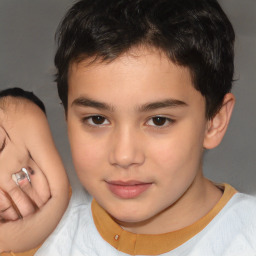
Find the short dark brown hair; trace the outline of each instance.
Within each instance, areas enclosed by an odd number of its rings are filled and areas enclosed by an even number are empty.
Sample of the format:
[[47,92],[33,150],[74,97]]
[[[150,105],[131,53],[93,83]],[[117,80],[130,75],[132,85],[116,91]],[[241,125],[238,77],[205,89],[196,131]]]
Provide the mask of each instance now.
[[56,80],[60,99],[67,111],[68,84],[67,80],[69,65],[75,61],[92,57],[99,58],[103,61],[112,61],[132,48],[141,45],[157,48],[166,54],[172,62],[190,69],[194,87],[206,98],[206,118],[212,118],[221,107],[224,95],[231,90],[234,70],[234,41],[235,37],[233,28],[229,20],[216,0],[99,0],[80,0],[66,14],[57,31],[58,47],[55,58],[55,64],[57,68]]

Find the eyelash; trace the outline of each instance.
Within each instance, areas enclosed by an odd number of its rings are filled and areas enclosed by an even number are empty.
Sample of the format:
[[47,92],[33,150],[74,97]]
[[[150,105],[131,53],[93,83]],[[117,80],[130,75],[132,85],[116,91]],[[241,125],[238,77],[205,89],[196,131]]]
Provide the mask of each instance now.
[[[156,129],[162,129],[169,126],[170,125],[175,122],[175,120],[164,116],[157,115],[149,118],[145,124]],[[82,118],[82,123],[93,128],[98,128],[103,127],[110,124],[110,123],[107,119],[107,118],[101,115],[93,115],[89,116]],[[153,122],[155,121],[153,120],[158,118],[158,119],[162,119],[163,123],[162,125],[150,124],[149,123],[150,121]],[[95,124],[97,123],[94,122],[93,124],[93,118],[98,118],[99,121],[102,121],[102,123]],[[107,124],[105,123],[106,121],[107,123]],[[96,121],[95,119],[94,121]]]
[[6,138],[5,138],[0,149],[0,153],[3,151],[6,145]]

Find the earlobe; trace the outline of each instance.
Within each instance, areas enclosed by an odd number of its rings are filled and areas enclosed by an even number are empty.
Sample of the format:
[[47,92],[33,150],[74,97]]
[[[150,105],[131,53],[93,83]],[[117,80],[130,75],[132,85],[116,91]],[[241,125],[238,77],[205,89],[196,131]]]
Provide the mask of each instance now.
[[218,146],[222,140],[226,132],[231,116],[234,106],[235,102],[235,98],[233,94],[231,93],[227,93],[224,97],[223,101],[222,106],[218,112],[212,119],[208,121],[208,126],[205,133],[204,146],[204,148],[209,149],[214,148]]

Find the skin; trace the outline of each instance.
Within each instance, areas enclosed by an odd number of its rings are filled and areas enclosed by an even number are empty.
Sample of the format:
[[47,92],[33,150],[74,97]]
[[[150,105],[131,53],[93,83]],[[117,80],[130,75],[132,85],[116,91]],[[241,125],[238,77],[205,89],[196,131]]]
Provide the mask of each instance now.
[[[0,252],[5,251],[24,251],[35,247],[41,243],[55,228],[63,214],[67,206],[68,200],[68,191],[69,187],[67,177],[63,165],[53,142],[46,116],[37,106],[27,100],[9,97],[0,113],[1,121],[1,142],[5,141],[0,154],[1,172],[0,186],[2,192],[0,198],[2,204],[12,203],[10,208],[1,215],[4,219],[9,219],[14,220],[18,218],[17,209],[22,218],[14,222],[9,222],[0,224]],[[21,182],[19,188],[12,179],[12,174],[20,171],[23,166],[34,171],[30,172],[31,184],[26,179]],[[30,214],[36,212],[35,214]]]
[[[21,126],[19,121],[15,121],[15,127],[13,124],[13,119],[12,112],[16,110],[9,106],[9,111],[2,113],[2,120],[0,128],[0,135],[1,155],[0,159],[2,168],[1,175],[1,194],[0,209],[7,209],[1,211],[0,215],[3,220],[16,220],[21,217],[25,217],[34,212],[48,201],[51,195],[47,180],[43,172],[32,158],[27,147],[30,139],[29,136],[24,142],[24,137],[25,127]],[[27,168],[31,181],[31,185],[27,179],[25,179],[19,182],[19,186],[16,185],[10,177],[14,173],[20,173],[21,168]]]
[[162,53],[153,49],[137,48],[123,55],[110,63],[96,62],[92,64],[87,60],[72,64],[69,69],[68,82],[69,86],[67,120],[69,137],[74,165],[80,181],[102,207],[125,229],[134,233],[149,234],[156,234],[168,232],[190,225],[210,211],[220,198],[222,193],[219,189],[205,178],[202,173],[202,157],[204,149],[216,147],[224,136],[230,118],[234,103],[234,98],[233,94],[227,94],[224,99],[222,108],[212,120],[205,119],[205,99],[193,86],[189,70],[174,64]]

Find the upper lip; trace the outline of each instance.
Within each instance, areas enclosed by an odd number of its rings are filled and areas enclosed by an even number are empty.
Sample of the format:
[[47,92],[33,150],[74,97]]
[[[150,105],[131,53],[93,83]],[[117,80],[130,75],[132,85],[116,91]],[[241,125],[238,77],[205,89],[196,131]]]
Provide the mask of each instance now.
[[141,185],[145,184],[149,184],[152,182],[144,182],[136,180],[123,181],[121,180],[110,180],[112,181],[107,181],[108,184],[115,185],[126,186]]

